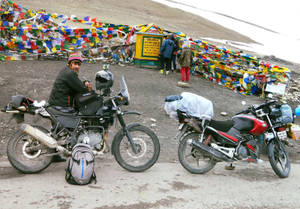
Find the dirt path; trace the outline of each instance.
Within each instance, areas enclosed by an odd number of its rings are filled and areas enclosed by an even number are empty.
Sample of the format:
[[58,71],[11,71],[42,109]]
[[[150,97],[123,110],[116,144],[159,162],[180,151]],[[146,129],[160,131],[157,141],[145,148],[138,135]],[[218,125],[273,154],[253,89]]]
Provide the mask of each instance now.
[[164,209],[168,208],[185,209],[191,208],[204,209],[208,208],[213,209],[225,208],[246,209],[254,208],[273,209],[300,209],[299,195],[300,189],[298,182],[300,177],[300,164],[292,164],[292,175],[287,179],[280,179],[274,175],[270,165],[266,162],[260,165],[250,164],[239,164],[234,171],[224,170],[224,164],[219,164],[210,172],[204,175],[193,175],[184,170],[179,163],[157,163],[150,169],[142,173],[131,173],[122,169],[113,161],[109,162],[96,158],[96,171],[98,183],[85,186],[73,186],[66,183],[64,179],[64,164],[53,164],[42,173],[34,175],[21,175],[11,168],[5,168],[3,177],[3,166],[0,162],[1,173],[0,178],[1,190],[0,208],[10,209],[19,208],[58,208],[62,209],[79,208],[104,209],[153,209],[157,208]]

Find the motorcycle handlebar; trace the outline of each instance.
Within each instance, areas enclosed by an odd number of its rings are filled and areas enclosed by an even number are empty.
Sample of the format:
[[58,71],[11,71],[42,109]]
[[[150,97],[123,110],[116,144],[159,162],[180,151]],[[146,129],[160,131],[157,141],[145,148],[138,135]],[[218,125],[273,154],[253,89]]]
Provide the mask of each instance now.
[[241,111],[235,114],[237,115],[241,114],[245,113],[243,114],[251,113],[255,114],[255,111],[263,108],[264,107],[268,106],[272,104],[276,103],[276,100],[270,100],[272,101],[268,101],[256,107],[253,105],[248,108],[245,110]]
[[248,108],[247,110],[239,111],[241,112],[236,113],[236,115],[243,114],[243,113],[246,114],[250,112]]
[[270,100],[272,101],[268,101],[262,104],[255,108],[255,110],[261,109],[262,108],[266,106],[268,106],[272,104],[275,104],[276,102],[276,100]]

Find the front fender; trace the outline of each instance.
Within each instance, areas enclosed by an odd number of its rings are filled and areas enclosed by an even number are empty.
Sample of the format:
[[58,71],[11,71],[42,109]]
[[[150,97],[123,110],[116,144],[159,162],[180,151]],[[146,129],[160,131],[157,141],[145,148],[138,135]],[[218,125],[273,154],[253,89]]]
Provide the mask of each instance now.
[[131,114],[140,115],[142,114],[136,111],[123,111],[123,115]]
[[[124,129],[120,129],[115,135],[112,142],[111,151],[112,155],[114,155],[113,149],[112,149],[114,146],[114,144],[117,138],[122,137],[124,137],[125,133],[124,134]],[[138,123],[132,123],[128,125],[125,127],[129,130],[132,128],[137,127],[142,125]]]

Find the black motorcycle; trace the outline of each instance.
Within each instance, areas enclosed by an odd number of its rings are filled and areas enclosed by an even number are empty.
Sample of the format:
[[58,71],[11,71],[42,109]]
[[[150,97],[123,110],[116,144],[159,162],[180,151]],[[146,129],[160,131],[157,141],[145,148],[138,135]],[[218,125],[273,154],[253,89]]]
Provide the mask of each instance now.
[[[13,113],[13,116],[22,121],[24,118],[24,114],[37,114],[50,120],[53,128],[49,131],[41,126],[36,125],[22,124],[20,130],[8,141],[7,150],[7,154],[9,161],[14,168],[24,173],[36,173],[42,171],[51,164],[53,156],[60,154],[70,156],[72,148],[76,143],[86,143],[92,146],[95,155],[105,153],[110,150],[107,141],[109,128],[114,124],[115,117],[119,121],[121,128],[114,136],[111,147],[111,152],[120,166],[129,171],[134,172],[142,172],[154,165],[159,156],[160,150],[160,144],[157,136],[152,130],[138,123],[134,123],[127,125],[123,117],[128,114],[132,114],[141,115],[137,112],[133,111],[122,111],[120,106],[129,104],[130,97],[124,76],[122,76],[121,83],[121,90],[117,95],[106,97],[108,99],[104,100],[103,94],[89,93],[83,95],[77,100],[79,111],[76,111],[72,108],[63,108],[43,105],[23,96],[13,96],[11,102],[5,107],[3,111],[9,113]],[[111,92],[106,90],[105,95],[109,95]]]
[[178,150],[179,161],[184,168],[190,172],[196,174],[202,174],[211,170],[217,162],[227,162],[231,163],[235,161],[241,160],[249,162],[259,162],[262,151],[262,147],[266,147],[267,152],[270,163],[275,173],[281,178],[289,177],[291,167],[289,157],[285,147],[284,140],[288,138],[286,124],[293,121],[292,111],[287,111],[291,114],[284,115],[283,108],[290,108],[285,104],[283,105],[274,100],[269,101],[257,106],[254,105],[235,115],[231,120],[225,121],[218,121],[208,118],[196,118],[189,115],[185,112],[177,111],[179,121],[181,125],[178,133],[176,137],[180,142]]

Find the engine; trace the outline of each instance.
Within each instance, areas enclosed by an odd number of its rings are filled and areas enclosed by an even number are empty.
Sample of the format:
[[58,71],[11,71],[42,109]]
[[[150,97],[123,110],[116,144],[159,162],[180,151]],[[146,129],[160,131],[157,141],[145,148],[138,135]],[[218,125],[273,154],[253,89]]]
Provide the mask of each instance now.
[[248,152],[246,148],[242,145],[238,148],[237,152],[240,159],[247,158],[248,156]]
[[102,149],[104,143],[102,135],[103,134],[96,130],[85,130],[81,132],[80,132],[78,136],[78,142],[81,143],[85,143],[89,144],[92,148],[94,148],[99,151]]
[[241,159],[247,158],[250,157],[256,157],[257,155],[257,150],[259,149],[257,143],[257,141],[250,135],[245,135],[243,136],[247,141],[247,143],[245,144],[241,144],[237,150],[238,158]]

